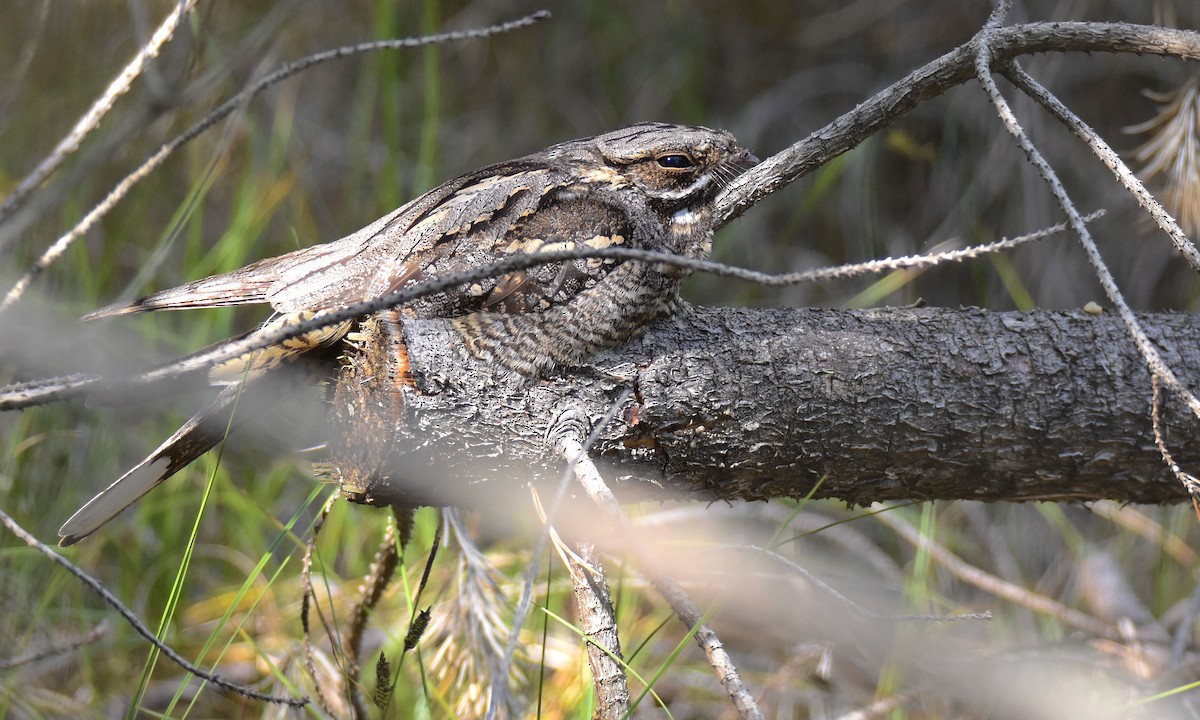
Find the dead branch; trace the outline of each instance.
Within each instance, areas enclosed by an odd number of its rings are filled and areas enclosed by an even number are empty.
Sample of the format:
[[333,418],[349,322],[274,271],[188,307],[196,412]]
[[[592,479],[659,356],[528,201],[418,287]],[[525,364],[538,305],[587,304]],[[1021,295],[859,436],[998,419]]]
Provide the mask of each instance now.
[[[1057,312],[1001,313],[974,309],[772,310],[694,308],[681,316],[658,323],[641,337],[561,376],[518,387],[472,360],[445,321],[414,321],[405,328],[414,387],[392,387],[384,379],[397,355],[385,341],[366,343],[347,370],[358,385],[353,417],[334,406],[332,434],[372,448],[331,445],[337,463],[346,465],[343,491],[362,502],[478,503],[532,479],[556,479],[562,466],[545,440],[548,422],[565,406],[577,405],[592,418],[602,417],[622,389],[635,389],[616,421],[601,432],[593,454],[625,497],[684,497],[731,500],[814,495],[863,504],[889,499],[1096,500],[1153,503],[1179,502],[1186,496],[1160,458],[1151,424],[1149,374],[1115,316]],[[1167,362],[1179,368],[1200,368],[1200,319],[1181,315],[1141,315],[1139,320]],[[1200,461],[1197,421],[1178,402],[1162,407],[1161,426],[1177,463],[1186,468]]]
[[[973,79],[975,75],[974,63],[979,43],[978,37],[916,70],[802,140],[769,158],[734,181],[717,200],[716,216],[720,227],[739,216],[763,198],[853,148],[881,129],[890,125],[921,104]],[[988,31],[987,38],[993,65],[1024,55],[1051,52],[1103,52],[1159,55],[1184,60],[1200,60],[1200,32],[1122,23],[1056,22],[1016,25]]]

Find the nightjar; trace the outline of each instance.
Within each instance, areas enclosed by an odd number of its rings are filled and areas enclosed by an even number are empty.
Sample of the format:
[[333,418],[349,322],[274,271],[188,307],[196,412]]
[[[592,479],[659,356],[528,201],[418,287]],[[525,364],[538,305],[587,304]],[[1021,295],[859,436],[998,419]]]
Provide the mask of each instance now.
[[[565,142],[524,157],[482,168],[443,184],[343,239],[299,250],[91,313],[89,319],[139,312],[268,303],[278,312],[262,329],[272,329],[460,270],[481,267],[514,254],[576,248],[621,246],[700,257],[709,253],[713,228],[712,202],[720,189],[758,160],[725,131],[660,123],[642,123],[594,137]],[[581,259],[544,264],[420,299],[401,307],[400,316],[452,318],[472,355],[530,378],[581,360],[598,348],[620,344],[674,306],[685,270],[663,264],[605,259]],[[60,530],[62,545],[78,542],[222,439],[239,398],[244,408],[260,405],[245,398],[267,400],[291,389],[335,376],[337,353],[354,323],[346,322],[306,334],[213,368],[210,380],[223,388],[217,398],[136,466],[82,507]],[[279,373],[284,366],[304,372]]]

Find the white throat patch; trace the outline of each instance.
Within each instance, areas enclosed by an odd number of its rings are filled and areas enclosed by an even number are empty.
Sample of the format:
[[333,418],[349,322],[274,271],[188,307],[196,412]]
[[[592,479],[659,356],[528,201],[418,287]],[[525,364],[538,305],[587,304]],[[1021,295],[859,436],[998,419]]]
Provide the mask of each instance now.
[[697,222],[700,218],[700,214],[692,208],[685,208],[675,212],[672,218],[672,224],[682,226],[689,226]]

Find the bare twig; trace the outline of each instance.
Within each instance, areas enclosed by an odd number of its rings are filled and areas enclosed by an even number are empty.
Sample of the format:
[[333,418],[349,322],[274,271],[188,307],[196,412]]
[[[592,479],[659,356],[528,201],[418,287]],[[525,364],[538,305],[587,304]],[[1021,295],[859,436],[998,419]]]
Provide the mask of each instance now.
[[855,602],[820,579],[802,566],[777,552],[755,545],[733,544],[713,544],[714,549],[756,554],[784,567],[811,584],[841,605],[857,615],[872,619],[914,621],[947,622],[986,620],[992,619],[992,613],[966,613],[951,615],[909,615],[889,616],[881,615]]
[[1200,583],[1196,583],[1186,601],[1183,612],[1176,627],[1174,636],[1171,645],[1171,667],[1177,667],[1184,662],[1185,656],[1193,646],[1193,632],[1196,620],[1200,613]]
[[914,689],[892,695],[876,700],[867,706],[844,714],[838,717],[837,720],[872,720],[889,716],[897,709],[917,699],[918,694]]
[[538,11],[513,21],[484,28],[425,36],[372,42],[338,48],[308,56],[285,66],[263,78],[228,100],[199,122],[164,145],[137,169],[119,182],[104,200],[87,213],[71,230],[57,239],[30,267],[14,285],[0,302],[0,312],[18,300],[33,281],[76,240],[87,232],[105,215],[123,199],[130,189],[156,169],[176,150],[199,135],[264,89],[290,76],[320,63],[377,50],[419,47],[434,44],[478,39],[532,25],[549,17],[548,11]]
[[84,634],[67,642],[53,645],[13,658],[0,661],[0,672],[12,670],[16,668],[70,652],[78,648],[92,643],[110,631],[110,624],[106,619]]
[[257,700],[296,707],[303,707],[310,701],[306,698],[289,698],[264,694],[244,686],[230,682],[191,663],[162,641],[127,607],[97,580],[76,566],[52,548],[42,543],[6,513],[0,510],[0,521],[16,536],[29,546],[65,569],[78,580],[93,590],[108,604],[121,615],[132,628],[168,658],[189,673],[226,690]]
[[18,208],[25,198],[60,166],[62,162],[79,148],[86,137],[98,127],[101,121],[121,96],[128,92],[134,80],[141,75],[148,62],[156,57],[187,15],[191,13],[198,0],[180,0],[155,31],[148,41],[52,151],[18,185],[0,204],[0,223],[4,222]]
[[1152,426],[1155,443],[1164,463],[1189,494],[1198,513],[1200,516],[1200,508],[1197,504],[1197,498],[1200,498],[1200,481],[1194,476],[1182,470],[1170,452],[1163,437],[1160,419],[1160,394],[1159,379],[1157,375],[1151,375],[1152,397],[1151,410]]
[[38,3],[37,17],[34,23],[35,29],[25,34],[24,45],[18,59],[6,69],[7,89],[0,91],[0,113],[11,117],[10,107],[23,84],[23,80],[28,76],[39,46],[38,39],[47,27],[52,3],[48,0]]
[[[883,259],[864,263],[775,275],[726,265],[718,262],[631,248],[583,248],[513,256],[492,264],[452,274],[405,288],[384,296],[318,315],[312,319],[253,333],[242,339],[218,345],[127,379],[107,380],[102,375],[79,373],[14,384],[0,389],[0,410],[19,409],[72,398],[102,386],[106,392],[125,391],[152,386],[204,371],[227,360],[318,329],[363,316],[463,285],[539,265],[579,258],[607,258],[661,263],[767,286],[783,286],[827,279],[844,278],[867,272],[882,272],[904,268],[928,267],[947,262],[973,258],[986,253],[1002,251],[1062,231],[1067,225],[1060,224],[1034,233],[983,245],[939,253]],[[1085,222],[1100,217],[1102,210],[1084,217]]]
[[[1039,231],[1013,238],[1004,238],[994,242],[947,251],[873,260],[865,262],[818,268],[774,277],[772,284],[782,284],[779,280],[786,280],[788,284],[835,279],[845,279],[869,273],[887,272],[902,269],[916,269],[927,268],[951,262],[959,262],[980,257],[987,254],[1005,251],[1033,241],[1041,240],[1064,231],[1068,228],[1067,223],[1060,223]],[[1104,216],[1105,211],[1098,210],[1084,217],[1084,222],[1091,222]]]
[[[1071,225],[1086,253],[1097,278],[1110,301],[1116,309],[1152,375],[1161,379],[1178,397],[1184,401],[1196,416],[1200,418],[1200,401],[1179,379],[1162,358],[1158,350],[1151,342],[1124,298],[1079,213],[1054,171],[1027,135],[992,78],[990,65],[994,59],[990,47],[989,30],[979,35],[975,66],[978,79],[996,109],[1001,121],[1042,177],[1062,210],[1068,217]],[[1190,492],[1196,488],[1190,485],[1184,485]]]
[[[569,462],[561,473],[555,495],[546,511],[545,529],[539,536],[531,555],[522,588],[522,594],[514,613],[512,628],[502,659],[502,670],[507,671],[519,641],[519,632],[532,606],[532,594],[534,583],[540,571],[539,564],[550,538],[550,526],[569,489],[574,474]],[[592,427],[584,444],[588,446],[595,443],[602,429],[613,421],[632,393],[627,389],[620,393],[618,397],[610,406],[603,418]],[[549,433],[568,425],[583,434],[588,432],[586,418],[580,418],[573,407],[555,419]],[[494,688],[487,715],[488,720],[493,719],[498,709],[499,688]]]
[[995,0],[993,9],[983,27],[982,32],[987,33],[991,33],[1001,28],[1005,18],[1011,10],[1012,4],[1012,0]]
[[1000,66],[1001,73],[1017,87],[1031,97],[1082,140],[1151,217],[1161,230],[1167,234],[1176,248],[1184,257],[1194,271],[1200,272],[1200,253],[1180,226],[1121,159],[1117,153],[1088,125],[1015,62]]
[[[1089,504],[1089,511],[1093,514],[1109,521],[1123,530],[1141,537],[1158,548],[1182,568],[1193,568],[1200,559],[1200,554],[1188,544],[1188,540],[1163,525],[1161,519],[1155,519],[1136,507],[1110,500],[1099,500]],[[1152,416],[1152,422],[1156,419]]]
[[[843,154],[925,102],[971,79],[976,74],[974,62],[981,38],[977,37],[918,69],[865,101],[852,110],[739,176],[716,199],[714,211],[718,227],[727,224],[765,197]],[[1051,52],[1103,52],[1148,54],[1200,61],[1200,32],[1122,23],[1056,22],[1013,25],[988,33],[988,43],[993,63],[999,63],[1022,55]]]
[[[740,716],[747,719],[764,718],[752,695],[742,681],[731,659],[717,635],[705,621],[703,615],[679,584],[667,573],[657,568],[651,559],[642,554],[639,564],[657,590],[661,594],[684,625],[695,631],[696,642],[704,652]],[[627,539],[637,536],[636,530],[607,486],[578,437],[566,432],[557,437],[556,446],[563,457],[567,458],[578,480],[593,501],[610,521],[619,528]]]
[[930,554],[933,559],[959,579],[984,591],[1036,612],[1052,617],[1067,625],[1101,638],[1118,639],[1119,634],[1116,628],[1040,594],[1028,590],[969,564],[940,544],[919,533],[917,529],[894,513],[881,513],[875,516],[912,545]]
[[23,382],[0,388],[0,410],[19,409],[77,397],[89,388],[98,384],[102,379],[100,375],[85,373],[72,373],[66,375]]
[[630,696],[626,674],[621,662],[622,655],[615,614],[606,575],[593,545],[589,543],[582,543],[576,547],[582,562],[569,561],[568,566],[575,593],[581,629],[588,639],[587,650],[596,696],[594,718],[598,720],[618,720],[627,716],[630,708]]

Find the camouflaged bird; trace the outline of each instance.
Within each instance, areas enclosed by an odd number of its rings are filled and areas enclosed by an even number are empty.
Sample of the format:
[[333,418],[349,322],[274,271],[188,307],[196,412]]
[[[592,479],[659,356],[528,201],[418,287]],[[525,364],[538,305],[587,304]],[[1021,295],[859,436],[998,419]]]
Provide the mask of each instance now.
[[[699,257],[709,252],[713,227],[712,200],[727,183],[758,160],[725,131],[659,123],[642,123],[594,137],[562,143],[525,157],[486,167],[445,183],[343,239],[302,249],[92,313],[88,319],[150,311],[269,303],[279,314],[262,328],[272,329],[454,272],[484,266],[515,254],[573,248],[622,246]],[[606,259],[583,259],[536,266],[405,304],[402,314],[417,317],[451,317],[474,356],[529,377],[582,360],[598,348],[621,343],[676,305],[684,270],[668,265]],[[214,403],[191,419],[147,458],[90,501],[60,528],[61,544],[69,545],[85,537],[218,442],[224,436],[235,402],[247,393],[267,398],[279,395],[279,388],[263,389],[282,367],[309,366],[310,372],[281,382],[287,387],[330,377],[329,362],[353,327],[349,321],[307,334],[216,367],[210,378],[224,387]]]

